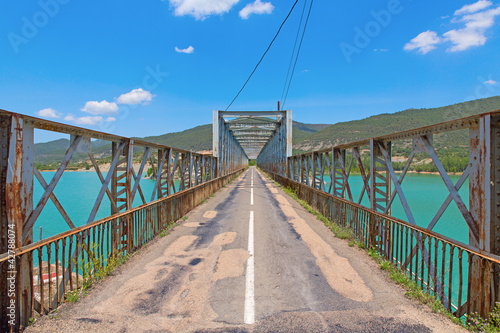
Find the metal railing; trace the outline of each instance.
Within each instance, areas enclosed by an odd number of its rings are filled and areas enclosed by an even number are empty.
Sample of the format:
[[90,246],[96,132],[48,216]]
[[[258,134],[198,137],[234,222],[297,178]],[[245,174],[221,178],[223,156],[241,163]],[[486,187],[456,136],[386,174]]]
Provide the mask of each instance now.
[[81,288],[90,281],[100,278],[110,264],[124,256],[131,254],[153,239],[169,225],[175,222],[214,193],[241,174],[242,169],[225,176],[208,181],[194,187],[140,206],[125,212],[114,215],[17,249],[13,255],[5,253],[0,256],[0,270],[8,271],[9,260],[13,260],[17,263],[28,262],[29,280],[33,281],[21,296],[30,300],[23,303],[31,305],[26,308],[16,307],[16,318],[20,318],[20,322],[10,326],[17,330],[22,325],[27,325],[22,320],[32,318],[34,312],[44,316],[64,301],[64,296],[69,292]]
[[[234,151],[228,151],[223,161],[213,156],[170,147],[163,145],[59,123],[6,111],[0,109],[0,254],[3,259],[0,268],[0,330],[6,329],[10,312],[9,305],[14,301],[14,326],[19,330],[19,324],[26,325],[34,308],[42,312],[57,305],[65,291],[66,285],[60,285],[53,293],[50,287],[43,296],[44,288],[39,288],[40,300],[35,299],[33,267],[40,265],[37,281],[42,284],[48,279],[49,286],[53,274],[56,284],[60,284],[58,271],[58,262],[43,266],[38,259],[71,254],[75,260],[81,255],[88,255],[90,247],[82,251],[81,245],[90,246],[88,242],[95,231],[99,235],[95,241],[99,251],[119,251],[125,243],[129,252],[143,240],[156,233],[146,226],[144,238],[141,229],[135,229],[139,220],[131,216],[135,198],[144,205],[153,202],[159,209],[143,208],[142,223],[148,224],[164,220],[153,214],[165,214],[166,204],[157,202],[163,198],[181,198],[183,210],[191,205],[185,202],[191,189],[198,189],[226,178],[247,165],[247,161],[232,155]],[[94,168],[99,184],[99,193],[92,199],[93,205],[83,220],[73,221],[54,191],[71,162],[87,161]],[[35,163],[37,148],[35,144],[35,130],[56,132],[68,136],[68,149],[60,154],[61,158],[51,179],[46,181]],[[66,239],[66,245],[59,241],[45,245],[33,255],[18,255],[20,250],[28,248],[33,241],[33,227],[50,201],[62,218],[51,223],[71,230],[60,235],[74,235]],[[127,212],[126,218],[112,219],[101,225],[102,230],[75,227],[82,224],[93,225],[100,208],[105,200],[109,200],[109,215],[115,216]],[[149,166],[155,179],[152,194],[145,193],[141,185],[141,180],[146,171]],[[42,196],[35,203],[34,178],[41,184]],[[65,279],[79,281],[78,271],[65,274]],[[101,166],[103,161],[109,162],[109,169],[106,174]],[[67,257],[64,263],[66,272],[73,262]],[[172,207],[172,219],[179,214],[178,208]],[[76,188],[71,195],[78,197],[82,194]],[[103,242],[104,233],[109,234],[109,243]],[[102,140],[97,147],[93,139]],[[157,217],[147,217],[149,213]],[[224,174],[218,172],[222,167]],[[51,300],[45,305],[45,299]]]
[[[287,186],[292,184],[310,204],[332,220],[349,227],[369,246],[373,246],[389,260],[408,272],[409,276],[420,284],[423,289],[436,295],[448,309],[453,310],[457,316],[467,313],[477,312],[485,318],[493,308],[494,302],[499,300],[500,269],[497,256],[500,252],[500,110],[406,131],[338,145],[330,148],[289,157],[286,162],[286,173],[282,161],[276,158],[258,166]],[[404,191],[403,182],[416,157],[426,156],[441,178],[447,191],[446,198],[430,221],[416,221],[411,208],[410,196]],[[456,140],[448,133],[457,131],[456,138],[463,137],[466,150],[468,140],[468,164],[457,181],[453,182],[440,159],[446,152],[443,144],[438,142],[448,135],[448,140]],[[469,235],[469,246],[431,231],[439,223],[443,227],[443,215],[454,202],[460,217],[467,224]],[[395,148],[407,147],[411,152],[398,175],[393,164],[392,153]],[[351,174],[355,167],[360,176],[362,187],[359,197],[354,196]],[[407,222],[391,217],[394,200],[398,199]],[[468,205],[459,192],[467,180],[469,184]],[[425,224],[427,228],[418,227],[416,223]],[[321,206],[317,201],[326,201]],[[362,206],[367,201],[367,207]]]
[[[425,291],[441,300],[446,309],[458,317],[480,311],[485,311],[494,307],[496,301],[499,301],[500,285],[494,282],[493,273],[500,271],[500,257],[481,251],[473,247],[428,230],[357,204],[282,176],[277,174],[265,172],[273,179],[284,186],[293,189],[297,194],[298,198],[303,200],[331,221],[352,231],[352,236],[367,248],[374,248],[386,259],[402,270]],[[478,284],[478,288],[473,288],[473,284]],[[475,293],[477,289],[483,292]]]

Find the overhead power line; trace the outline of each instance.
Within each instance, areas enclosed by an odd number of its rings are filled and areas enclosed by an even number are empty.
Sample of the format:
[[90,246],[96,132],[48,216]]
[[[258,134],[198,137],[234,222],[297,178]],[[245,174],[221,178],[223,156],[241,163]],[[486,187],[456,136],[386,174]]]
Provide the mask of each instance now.
[[307,1],[305,0],[304,3],[301,16],[297,30],[297,32],[292,53],[286,77],[285,82],[280,100],[282,103],[283,101],[283,97],[286,89],[289,76],[292,66],[296,48],[302,25],[303,17],[305,12]]
[[307,15],[303,31],[301,39],[295,60],[295,61],[291,75],[288,84],[287,90],[285,96],[283,100],[283,103],[281,103],[283,109],[284,109],[287,97],[290,87],[295,70],[297,62],[300,52],[304,37],[305,33],[308,23],[313,3],[314,0],[311,0],[311,2],[309,8],[308,15]]
[[270,43],[266,50],[253,70],[248,78],[245,82],[241,89],[239,91],[225,110],[226,111],[227,111],[238,97],[245,87],[255,72],[274,42],[279,34],[282,28],[290,16],[299,0],[296,0],[285,19],[284,20],[281,24],[276,34]]

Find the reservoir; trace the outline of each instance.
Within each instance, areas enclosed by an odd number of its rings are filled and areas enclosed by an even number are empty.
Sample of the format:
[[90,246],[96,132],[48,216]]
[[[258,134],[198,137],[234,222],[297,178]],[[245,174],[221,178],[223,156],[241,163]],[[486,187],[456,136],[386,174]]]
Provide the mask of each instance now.
[[[80,226],[86,223],[101,187],[101,182],[95,172],[65,172],[54,191],[56,196],[76,226]],[[449,193],[443,181],[439,175],[430,174],[408,173],[402,184],[402,188],[418,226],[427,227]],[[464,219],[453,201],[452,202],[433,230],[446,236],[464,243],[468,244],[468,227]],[[39,241],[39,228],[42,227],[43,238],[49,237],[70,229],[69,228],[51,201],[49,200],[34,227],[34,241]],[[357,203],[363,184],[361,175],[350,175],[349,180],[353,197]],[[146,200],[150,200],[154,186],[155,180],[143,178],[140,184]],[[397,195],[392,206],[392,216],[407,221],[406,215]],[[105,195],[99,209],[96,220],[110,216],[110,201]],[[44,190],[35,179],[34,188],[34,203],[35,207]],[[469,194],[467,180],[459,192],[464,202],[468,207]],[[41,172],[48,184],[55,172]],[[142,204],[139,193],[137,193],[134,200],[134,208]],[[368,199],[365,194],[362,204],[368,207]],[[458,175],[449,176],[454,183],[459,179]],[[329,187],[329,177],[325,176],[325,181]],[[176,181],[176,190],[180,182]]]

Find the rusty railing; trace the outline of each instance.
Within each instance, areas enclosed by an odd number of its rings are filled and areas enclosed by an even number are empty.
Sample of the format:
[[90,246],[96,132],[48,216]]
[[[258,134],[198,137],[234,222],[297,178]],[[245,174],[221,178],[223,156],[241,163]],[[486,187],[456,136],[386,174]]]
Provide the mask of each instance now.
[[[457,315],[476,312],[486,318],[499,298],[500,269],[498,262],[500,251],[500,110],[498,110],[400,132],[338,145],[329,148],[288,157],[285,171],[281,161],[276,160],[272,163],[259,163],[260,167],[286,186],[291,186],[297,190],[300,196],[326,216],[344,226],[349,226],[366,246],[373,246],[386,258],[408,273],[423,289],[437,296],[447,308]],[[404,180],[413,165],[428,163],[440,177],[447,192],[442,203],[429,221],[415,218],[412,208],[411,194],[405,193]],[[445,231],[452,222],[466,225],[468,245],[434,232],[436,225]],[[453,152],[463,166],[463,174],[454,182],[443,160],[452,153],[447,149],[450,145],[462,148]],[[442,217],[451,204],[456,206],[457,217],[451,221]],[[391,216],[395,201],[400,203],[400,210],[406,222]],[[458,192],[468,180],[469,187],[468,203]],[[392,157],[403,152],[410,154],[396,165]],[[354,188],[357,184],[362,187],[358,197]],[[361,176],[352,180],[353,169]],[[421,194],[424,198],[427,194],[426,189]]]
[[[493,272],[500,270],[500,257],[481,251],[471,246],[382,213],[376,212],[368,208],[306,185],[276,174],[265,172],[273,179],[285,187],[293,189],[297,194],[298,198],[305,201],[331,221],[352,231],[352,236],[367,248],[374,248],[386,259],[402,270],[425,291],[439,299],[448,311],[452,312],[458,317],[493,307],[496,301],[500,300],[499,296],[500,288],[499,284],[494,282]],[[472,288],[473,284],[479,285],[482,292],[476,294]]]
[[[129,253],[156,234],[163,224],[183,214],[193,206],[188,200],[199,202],[197,198],[203,190],[224,181],[247,164],[242,150],[234,149],[227,151],[225,160],[220,160],[214,156],[170,147],[164,145],[63,124],[7,111],[0,110],[0,265],[0,331],[6,330],[9,320],[16,331],[21,323],[25,327],[34,310],[44,313],[58,305],[65,292],[78,287],[87,276],[86,270],[79,267],[78,256],[85,267],[89,265],[89,257],[95,256],[106,263],[110,255]],[[70,163],[94,168],[99,191],[91,200],[92,205],[84,217],[80,212],[77,217],[67,212],[56,194],[56,189],[64,175],[70,168]],[[59,163],[49,160],[55,170],[54,175],[40,172],[37,160],[44,157],[43,145],[35,145],[35,136],[44,131],[55,132],[68,139],[63,150],[52,152],[52,158],[59,158]],[[57,230],[70,230],[33,246],[33,227],[47,206],[53,204],[59,215],[49,221]],[[151,194],[144,192],[141,182],[149,167],[155,179]],[[109,203],[109,219],[94,222],[104,205]],[[41,186],[42,192],[40,199],[35,197],[35,178]],[[70,195],[80,199],[83,193],[76,188]],[[223,163],[225,174],[217,173]],[[139,204],[143,204],[140,209],[133,209]],[[102,168],[106,161],[109,168]],[[65,275],[62,279],[60,267]]]
[[[17,263],[29,262],[29,288],[23,290],[22,296],[26,302],[16,304],[29,304],[29,307],[15,307],[15,313],[12,317],[18,319],[34,317],[35,313],[44,316],[64,301],[64,297],[68,292],[76,290],[99,277],[102,272],[106,270],[107,266],[122,257],[133,253],[155,237],[170,224],[179,219],[218,190],[241,174],[244,168],[228,175],[208,181],[204,183],[143,205],[125,212],[114,215],[20,248],[11,256],[6,253],[0,255],[0,270],[9,271],[8,265],[11,260]],[[16,321],[15,325],[10,325],[15,331],[27,324]]]

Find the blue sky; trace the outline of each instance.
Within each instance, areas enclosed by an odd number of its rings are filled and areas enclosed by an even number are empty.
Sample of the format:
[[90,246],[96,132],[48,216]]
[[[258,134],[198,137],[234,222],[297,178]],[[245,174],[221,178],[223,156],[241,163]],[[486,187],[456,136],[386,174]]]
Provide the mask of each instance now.
[[[65,0],[15,1],[7,0],[0,3],[0,108],[7,110],[127,136],[158,135],[212,122],[212,109],[225,109],[251,72],[293,4],[293,0],[206,0],[88,1]],[[410,108],[436,107],[500,94],[500,1],[429,1],[423,0],[347,1],[315,0],[295,74],[285,107],[293,110],[294,120],[308,123],[332,123],[364,118],[377,113],[391,113]],[[233,105],[230,110],[274,110],[281,95],[304,1],[300,0],[278,38],[247,87]],[[37,142],[53,139],[53,135],[37,134]]]

